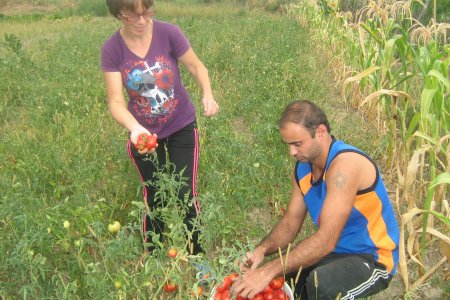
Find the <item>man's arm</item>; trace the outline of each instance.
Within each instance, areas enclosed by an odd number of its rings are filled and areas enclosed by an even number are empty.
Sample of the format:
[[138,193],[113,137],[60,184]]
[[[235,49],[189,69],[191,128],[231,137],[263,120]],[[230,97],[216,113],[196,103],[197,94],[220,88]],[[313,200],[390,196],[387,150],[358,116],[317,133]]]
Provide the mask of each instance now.
[[271,231],[268,236],[265,237],[256,248],[255,251],[261,251],[265,256],[277,252],[279,248],[284,249],[295,239],[302,225],[307,212],[307,211],[300,188],[293,177],[292,184],[292,188],[291,199],[284,215]]
[[[241,270],[249,277],[251,282],[250,285],[258,290],[261,290],[266,287],[272,278],[267,276],[267,274],[259,272],[260,269],[256,269],[263,260],[265,255],[277,252],[279,248],[284,249],[294,240],[302,225],[307,212],[306,206],[304,202],[302,194],[294,178],[293,177],[291,199],[284,216],[275,226],[268,235],[268,236],[263,239],[253,252],[247,253],[247,257],[245,262],[246,266],[241,266]],[[232,286],[232,292],[239,293],[243,292],[245,296],[249,291],[243,289],[248,288],[245,282],[243,286],[237,283]],[[251,265],[251,269],[246,268]],[[258,292],[254,292],[253,296]]]
[[[335,159],[326,174],[326,181],[327,193],[319,219],[319,229],[292,249],[287,260],[286,272],[296,272],[301,267],[305,268],[316,263],[325,256],[334,250],[343,229],[351,212],[356,194],[361,184],[361,168],[361,164],[355,163],[354,154],[350,153],[348,154],[342,154]],[[280,257],[265,266],[268,273],[272,273],[274,277],[283,275]]]
[[320,226],[317,232],[304,240],[292,249],[287,256],[279,257],[271,261],[258,269],[250,270],[242,275],[233,287],[233,292],[249,298],[254,296],[263,289],[274,278],[283,275],[284,273],[297,272],[301,267],[304,268],[312,265],[334,250],[344,226],[352,210],[354,200],[360,185],[361,177],[361,168],[359,164],[354,163],[354,160],[348,161],[352,154],[342,154],[334,161],[328,170],[326,176],[327,195],[323,205],[320,217]]

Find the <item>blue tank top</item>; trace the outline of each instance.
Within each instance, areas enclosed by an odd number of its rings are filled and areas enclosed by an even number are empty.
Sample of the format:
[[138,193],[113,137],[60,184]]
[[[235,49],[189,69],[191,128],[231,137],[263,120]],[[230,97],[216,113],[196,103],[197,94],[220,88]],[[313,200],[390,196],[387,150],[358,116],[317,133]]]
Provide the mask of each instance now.
[[395,215],[386,190],[378,169],[372,159],[366,154],[360,150],[341,141],[336,140],[333,138],[324,172],[319,180],[313,181],[312,174],[312,166],[308,163],[297,162],[295,176],[304,198],[309,213],[315,225],[320,227],[320,215],[327,191],[326,186],[326,173],[331,163],[336,156],[344,152],[355,152],[362,155],[372,162],[376,170],[376,179],[372,186],[364,190],[358,191],[353,206],[352,211],[342,232],[339,240],[333,253],[349,253],[347,254],[357,253],[372,254],[379,263],[383,264],[391,275],[394,275],[398,260],[399,230]]

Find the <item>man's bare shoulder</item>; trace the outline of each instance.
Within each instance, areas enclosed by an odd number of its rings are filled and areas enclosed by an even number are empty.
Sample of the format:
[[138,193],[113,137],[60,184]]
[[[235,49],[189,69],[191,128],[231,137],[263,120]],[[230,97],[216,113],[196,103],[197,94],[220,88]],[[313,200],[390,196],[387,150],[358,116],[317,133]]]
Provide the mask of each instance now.
[[326,175],[338,176],[347,178],[357,186],[359,191],[372,185],[376,177],[376,171],[374,163],[367,157],[360,153],[354,152],[344,152],[336,156],[329,168]]

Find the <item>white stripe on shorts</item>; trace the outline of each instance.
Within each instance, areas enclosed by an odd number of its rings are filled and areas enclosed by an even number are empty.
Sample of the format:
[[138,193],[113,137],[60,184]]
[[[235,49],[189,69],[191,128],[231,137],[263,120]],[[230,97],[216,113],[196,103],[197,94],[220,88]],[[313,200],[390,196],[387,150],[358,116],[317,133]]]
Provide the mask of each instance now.
[[383,278],[386,279],[389,277],[389,273],[384,269],[379,269],[375,268],[370,278],[358,286],[353,289],[349,290],[346,295],[339,299],[344,300],[351,300],[355,299],[355,297],[361,294],[365,291],[369,289],[379,278]]

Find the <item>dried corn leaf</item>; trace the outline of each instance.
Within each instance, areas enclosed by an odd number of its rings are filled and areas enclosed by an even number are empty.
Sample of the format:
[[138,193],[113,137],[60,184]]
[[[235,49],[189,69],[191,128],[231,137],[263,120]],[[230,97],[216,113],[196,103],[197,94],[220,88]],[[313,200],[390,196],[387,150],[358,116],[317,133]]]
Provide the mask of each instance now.
[[424,268],[425,267],[422,263],[416,256],[414,253],[414,245],[416,240],[416,236],[417,236],[416,232],[411,232],[407,240],[407,251],[411,259],[412,260],[422,267]]
[[[442,241],[450,245],[450,237],[444,234],[432,227],[427,227],[426,230],[426,232],[433,235],[437,237]],[[423,228],[419,228],[416,232],[416,233],[420,233],[423,232]]]
[[373,66],[369,68],[354,76],[348,78],[344,81],[342,89],[342,95],[346,94],[345,93],[345,90],[348,84],[352,82],[358,82],[365,77],[369,76],[371,74],[377,70],[378,70],[381,68],[377,66]]
[[420,156],[427,152],[431,147],[430,145],[426,144],[426,145],[420,148],[415,150],[408,164],[406,174],[403,176],[404,182],[400,182],[402,185],[404,190],[410,190],[411,186],[413,185],[414,181],[416,178],[417,172],[420,168]]
[[422,276],[412,285],[411,289],[414,290],[416,289],[424,283],[426,279],[430,277],[446,260],[446,258],[444,257],[435,265]]
[[405,287],[405,291],[409,289],[409,278],[408,267],[406,258],[405,247],[405,227],[401,226],[400,230],[400,234],[399,255],[399,266],[400,274],[404,283]]
[[358,107],[361,107],[365,105],[369,102],[371,104],[373,100],[379,99],[381,96],[386,95],[405,98],[412,102],[414,102],[412,97],[408,94],[402,91],[389,90],[385,89],[381,89],[368,95],[361,103]]

